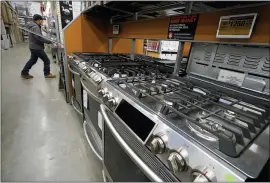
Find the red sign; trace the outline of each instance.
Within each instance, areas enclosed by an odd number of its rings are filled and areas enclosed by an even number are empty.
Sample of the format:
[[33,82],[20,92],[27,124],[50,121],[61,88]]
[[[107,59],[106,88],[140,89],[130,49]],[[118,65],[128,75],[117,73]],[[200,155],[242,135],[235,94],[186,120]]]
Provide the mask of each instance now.
[[170,20],[168,31],[168,38],[171,39],[176,39],[189,40],[194,38],[196,28],[198,19],[198,15],[196,14],[192,15],[186,15],[171,17]]

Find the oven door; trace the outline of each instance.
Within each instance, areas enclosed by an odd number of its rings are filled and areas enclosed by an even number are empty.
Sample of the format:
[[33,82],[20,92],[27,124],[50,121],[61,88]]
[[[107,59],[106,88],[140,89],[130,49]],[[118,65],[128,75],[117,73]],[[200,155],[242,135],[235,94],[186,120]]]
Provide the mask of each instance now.
[[105,105],[101,104],[100,106],[102,115],[104,119],[103,128],[103,168],[106,176],[108,180],[112,181],[121,182],[147,182],[151,181],[160,182],[168,181],[169,182],[178,181],[166,168],[147,148],[137,141],[135,137],[129,134],[127,130],[121,122],[116,119],[113,114]]
[[86,120],[92,124],[96,131],[100,139],[101,139],[102,135],[102,116],[100,112],[100,103],[102,102],[99,98],[97,94],[96,88],[97,88],[93,83],[83,77],[82,76],[80,81],[83,88],[83,108]]
[[83,122],[83,110],[82,106],[83,102],[82,97],[82,89],[80,81],[80,74],[78,70],[70,65],[68,66],[71,73],[72,83],[72,91],[73,95],[71,97],[71,103],[73,107],[78,114],[80,118],[80,121]]

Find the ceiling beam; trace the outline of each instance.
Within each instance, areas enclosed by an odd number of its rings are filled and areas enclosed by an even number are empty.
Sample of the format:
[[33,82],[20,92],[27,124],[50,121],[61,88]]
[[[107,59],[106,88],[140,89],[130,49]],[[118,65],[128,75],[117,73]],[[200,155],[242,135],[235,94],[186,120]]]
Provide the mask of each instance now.
[[[111,10],[116,11],[127,14],[128,15],[122,15],[124,16],[118,15],[116,16],[121,16],[118,18],[121,18],[125,16],[126,17],[132,16],[135,15],[133,14],[138,12],[132,12],[131,12],[123,10],[116,8],[110,7],[105,5],[102,7],[104,7]],[[138,16],[147,18],[151,17],[152,18],[156,18],[154,17],[153,17],[145,15],[139,15],[138,13]],[[112,17],[111,17],[113,19],[117,19]]]
[[186,3],[184,2],[177,2],[177,3],[165,5],[160,7],[152,8],[140,11],[137,13],[140,15],[144,14],[149,13],[160,11],[166,10],[174,8],[178,8],[184,5]]

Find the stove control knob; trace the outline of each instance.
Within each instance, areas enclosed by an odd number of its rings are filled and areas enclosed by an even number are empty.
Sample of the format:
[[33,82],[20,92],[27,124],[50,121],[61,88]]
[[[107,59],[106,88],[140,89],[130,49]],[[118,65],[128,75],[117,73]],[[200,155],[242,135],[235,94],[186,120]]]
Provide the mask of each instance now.
[[116,100],[114,100],[116,99],[112,97],[112,98],[108,100],[108,104],[110,108],[111,106],[111,108],[116,106],[117,104]]
[[172,151],[169,156],[168,160],[168,164],[171,170],[175,173],[179,172],[183,172],[183,171],[187,170],[188,156],[188,152],[183,148],[181,148],[177,151]]
[[101,83],[102,79],[99,75],[98,77],[95,78],[95,82],[98,84]]
[[215,174],[212,169],[208,168],[210,167],[199,166],[197,167],[193,170],[192,169],[191,176],[191,180],[194,182],[217,182],[217,180]]
[[109,100],[110,99],[110,95],[107,91],[107,94],[106,92],[104,96],[103,94],[103,101],[105,102]]
[[98,94],[100,97],[104,96],[105,92],[105,90],[104,89],[100,89],[98,92]]
[[153,153],[157,154],[161,154],[165,152],[166,148],[166,146],[168,139],[166,135],[162,135],[158,136],[158,135],[154,137],[150,144],[150,148]]

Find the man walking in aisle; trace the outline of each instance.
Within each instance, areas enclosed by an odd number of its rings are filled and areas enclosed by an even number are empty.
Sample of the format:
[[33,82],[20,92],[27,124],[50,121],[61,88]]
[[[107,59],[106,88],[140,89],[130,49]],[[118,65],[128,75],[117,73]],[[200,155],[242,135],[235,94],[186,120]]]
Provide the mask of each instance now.
[[[50,73],[50,61],[47,55],[44,50],[44,43],[49,44],[53,43],[41,37],[31,33],[29,33],[29,47],[31,54],[31,56],[29,60],[25,65],[22,71],[21,72],[21,77],[26,79],[30,79],[34,77],[33,76],[29,74],[29,71],[32,67],[37,61],[39,57],[44,63],[44,74],[45,78],[54,78],[57,76]],[[38,34],[42,35],[41,29],[41,25],[44,19],[41,15],[35,14],[33,17],[33,22],[29,22],[28,28],[29,30]]]

